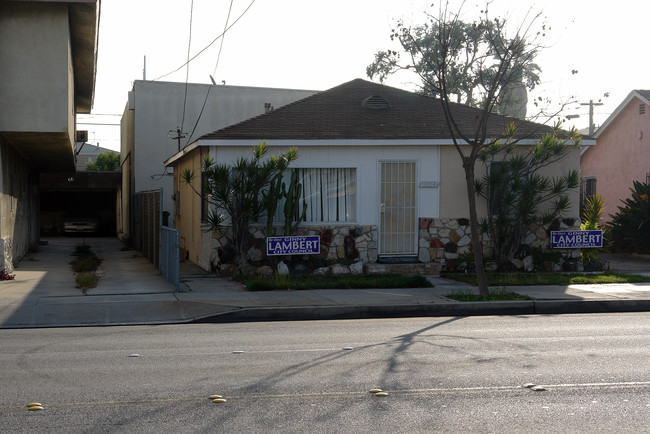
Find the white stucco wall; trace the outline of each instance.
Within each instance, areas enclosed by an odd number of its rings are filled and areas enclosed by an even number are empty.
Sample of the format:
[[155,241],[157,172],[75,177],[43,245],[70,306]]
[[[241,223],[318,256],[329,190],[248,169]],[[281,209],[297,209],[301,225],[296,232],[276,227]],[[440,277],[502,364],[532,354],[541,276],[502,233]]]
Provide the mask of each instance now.
[[[227,126],[264,113],[267,102],[276,108],[311,95],[316,91],[302,90],[262,88],[234,86],[214,86],[203,84],[188,84],[187,89],[187,100],[185,104],[185,119],[183,124],[183,108],[186,88],[185,83],[157,82],[136,80],[134,84],[129,106],[134,112],[134,123],[122,122],[122,128],[133,128],[133,147],[132,152],[134,176],[134,192],[153,190],[163,188],[163,211],[172,211],[173,180],[170,171],[164,167],[164,161],[178,151],[178,141],[169,137],[174,137],[177,128],[181,127],[187,137],[181,140],[181,147],[188,143],[209,88],[210,92],[203,113],[192,136],[191,142],[203,135]],[[123,148],[121,154],[124,159],[128,153],[128,149]]]
[[[416,162],[418,191],[417,200],[417,216],[424,218],[440,218],[447,219],[468,218],[469,210],[465,179],[461,161],[457,151],[453,145],[434,141],[430,143],[414,141],[412,145],[407,141],[322,141],[317,145],[311,141],[290,142],[270,141],[271,149],[270,154],[274,154],[291,146],[298,147],[300,156],[290,167],[301,168],[353,167],[357,169],[357,206],[358,224],[378,224],[379,184],[379,162],[383,160],[408,160]],[[214,141],[211,147],[211,154],[218,162],[233,162],[244,153],[248,152],[253,143],[246,145]],[[558,177],[572,170],[579,169],[580,149],[573,146],[564,158],[541,171],[544,176]],[[571,207],[565,214],[566,217],[579,217],[579,188],[569,192]],[[479,217],[485,216],[487,211],[485,200],[481,198],[476,198]],[[485,174],[485,166],[478,162],[475,174],[477,178]],[[529,147],[521,144],[521,152],[525,152]]]
[[[294,144],[298,149],[300,156],[290,167],[295,168],[356,168],[356,181],[357,218],[354,223],[361,225],[379,225],[379,165],[381,161],[415,161],[417,176],[417,216],[435,218],[439,216],[440,199],[439,188],[420,186],[422,182],[440,183],[440,146],[430,145],[421,146],[398,144],[375,145],[350,141],[331,142],[328,146],[305,144],[307,143]],[[211,156],[221,163],[231,163],[246,153],[250,154],[250,147],[240,146],[211,146]],[[270,141],[271,147],[268,155],[275,155],[291,146],[282,146]]]

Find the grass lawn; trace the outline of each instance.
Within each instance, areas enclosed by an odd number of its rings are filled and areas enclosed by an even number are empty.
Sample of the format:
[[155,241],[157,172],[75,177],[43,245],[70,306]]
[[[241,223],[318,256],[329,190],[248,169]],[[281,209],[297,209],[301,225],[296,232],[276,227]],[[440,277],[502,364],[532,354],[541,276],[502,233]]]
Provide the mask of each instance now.
[[469,291],[454,292],[446,295],[446,297],[463,302],[486,301],[509,301],[530,300],[529,296],[516,293],[503,288],[500,288],[495,290],[491,290],[489,296],[482,296]]
[[268,279],[238,277],[237,280],[245,284],[246,288],[251,291],[290,290],[325,289],[352,289],[375,288],[421,288],[434,286],[424,277],[419,275],[413,276],[385,275],[355,275],[333,276],[306,275],[304,276],[288,276],[284,275]]
[[[488,286],[519,286],[542,285],[596,284],[619,283],[630,283],[649,282],[650,278],[642,275],[628,274],[607,272],[600,274],[571,274],[549,273],[487,273]],[[442,277],[474,285],[477,284],[475,274],[461,274],[450,273],[441,275]]]

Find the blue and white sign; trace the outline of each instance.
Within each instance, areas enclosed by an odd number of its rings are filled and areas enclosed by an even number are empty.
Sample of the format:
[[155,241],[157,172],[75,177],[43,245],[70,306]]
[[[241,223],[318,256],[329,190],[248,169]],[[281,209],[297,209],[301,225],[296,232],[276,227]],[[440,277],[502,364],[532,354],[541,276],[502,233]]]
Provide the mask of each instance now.
[[310,236],[297,236],[275,237],[267,237],[267,256],[282,255],[292,255],[315,254],[320,254],[320,235],[312,235]]
[[602,230],[579,230],[575,231],[551,231],[551,248],[595,248],[602,247],[603,241]]

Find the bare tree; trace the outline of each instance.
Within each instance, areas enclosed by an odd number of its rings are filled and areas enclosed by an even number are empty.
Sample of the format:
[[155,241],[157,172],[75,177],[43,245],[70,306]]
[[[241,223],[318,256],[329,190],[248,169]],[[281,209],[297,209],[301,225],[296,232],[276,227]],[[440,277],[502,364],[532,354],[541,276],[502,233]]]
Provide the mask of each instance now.
[[[499,102],[507,100],[512,88],[523,85],[531,90],[539,81],[539,67],[533,62],[541,47],[538,41],[545,28],[543,24],[538,34],[532,30],[541,15],[530,16],[508,36],[509,26],[505,19],[490,19],[488,12],[489,3],[480,11],[479,18],[471,22],[461,21],[461,10],[455,12],[449,11],[449,4],[440,5],[437,15],[427,14],[427,25],[412,28],[399,21],[390,38],[399,42],[404,54],[394,51],[381,52],[376,55],[375,62],[369,66],[367,72],[370,78],[376,76],[381,80],[391,73],[400,70],[413,70],[421,79],[425,90],[440,98],[450,136],[460,157],[464,171],[469,205],[469,217],[473,251],[475,259],[479,292],[483,295],[489,294],[485,272],[477,211],[477,196],[475,188],[475,165],[482,152],[494,145],[507,139],[512,145],[520,132],[515,124],[498,135],[489,128],[491,116],[498,112]],[[454,102],[462,102],[475,106],[479,111],[473,123],[461,122],[454,113]]]

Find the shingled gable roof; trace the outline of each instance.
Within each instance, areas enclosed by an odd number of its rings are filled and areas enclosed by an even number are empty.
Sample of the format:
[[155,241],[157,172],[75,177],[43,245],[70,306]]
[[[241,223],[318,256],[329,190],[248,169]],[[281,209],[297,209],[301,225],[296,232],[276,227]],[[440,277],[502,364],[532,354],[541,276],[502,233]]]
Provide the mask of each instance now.
[[[354,139],[449,139],[450,135],[445,120],[440,99],[425,96],[360,79],[356,79],[279,108],[275,110],[202,136],[198,140],[273,140],[277,139],[310,140]],[[513,121],[520,125],[520,133],[525,134],[549,132],[550,127],[494,114],[490,118],[488,133],[492,136],[502,136],[506,126]],[[467,133],[473,136],[481,111],[468,106],[454,103],[452,110],[456,120]],[[370,97],[382,97],[372,99],[363,104]],[[387,103],[388,107],[380,108]]]

